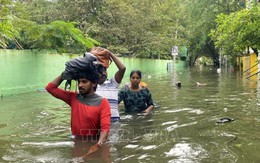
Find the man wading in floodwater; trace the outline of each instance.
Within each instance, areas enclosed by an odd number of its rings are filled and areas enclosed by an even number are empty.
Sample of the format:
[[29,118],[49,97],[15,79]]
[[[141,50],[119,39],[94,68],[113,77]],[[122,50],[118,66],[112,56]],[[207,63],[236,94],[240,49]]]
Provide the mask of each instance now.
[[64,73],[63,73],[57,77],[46,86],[46,90],[52,95],[57,98],[62,100],[68,104],[71,108],[71,130],[76,139],[87,141],[89,140],[92,141],[96,139],[97,141],[89,150],[87,154],[94,152],[105,142],[109,132],[110,128],[110,118],[111,114],[110,110],[110,106],[107,99],[95,93],[97,85],[99,78],[99,74],[97,70],[93,65],[92,68],[88,68],[78,72],[74,74],[73,79],[78,82],[78,87],[79,93],[75,92],[68,91],[58,88],[64,79]]

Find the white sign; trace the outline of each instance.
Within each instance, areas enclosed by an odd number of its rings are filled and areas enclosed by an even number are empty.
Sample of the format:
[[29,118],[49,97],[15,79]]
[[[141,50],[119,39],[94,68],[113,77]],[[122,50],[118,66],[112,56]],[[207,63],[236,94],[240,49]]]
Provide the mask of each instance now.
[[172,49],[172,55],[178,55],[178,46],[173,46]]

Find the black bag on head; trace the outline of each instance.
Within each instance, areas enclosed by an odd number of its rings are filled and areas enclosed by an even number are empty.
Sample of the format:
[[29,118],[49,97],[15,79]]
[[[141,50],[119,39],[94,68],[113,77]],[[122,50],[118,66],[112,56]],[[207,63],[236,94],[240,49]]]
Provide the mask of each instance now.
[[65,63],[65,70],[62,75],[62,79],[67,81],[65,85],[65,89],[66,91],[68,85],[70,90],[71,80],[78,80],[78,76],[77,74],[81,73],[80,72],[89,70],[94,71],[96,68],[95,64],[96,66],[98,63],[98,61],[96,57],[92,54],[88,52],[86,52],[83,57],[79,58],[76,58],[69,61]]

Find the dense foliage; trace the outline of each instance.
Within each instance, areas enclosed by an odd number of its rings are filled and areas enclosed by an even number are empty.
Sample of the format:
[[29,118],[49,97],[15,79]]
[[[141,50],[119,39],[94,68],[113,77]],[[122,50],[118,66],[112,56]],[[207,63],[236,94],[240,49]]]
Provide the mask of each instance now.
[[[223,32],[221,23],[225,23],[224,19],[236,20],[240,10],[245,8],[244,0],[234,0],[230,1],[218,0],[197,0],[193,1],[187,0],[126,0],[122,1],[118,0],[79,0],[75,1],[71,0],[2,0],[0,6],[1,21],[0,24],[0,46],[3,48],[9,48],[14,44],[16,48],[56,49],[60,52],[77,53],[86,50],[94,45],[100,45],[108,48],[114,52],[125,56],[134,57],[156,58],[171,59],[171,50],[174,45],[186,48],[188,58],[193,62],[200,56],[207,56],[212,57],[216,65],[218,62],[219,48],[228,49],[236,49],[232,53],[240,52],[244,46],[238,48],[234,48],[235,45],[229,46],[231,39],[221,39]],[[245,36],[248,38],[259,38],[259,29],[255,28],[258,33],[253,31],[252,23],[247,25],[241,32],[238,28],[232,32],[242,33],[247,33],[253,36]],[[250,15],[260,10],[250,9],[247,20],[251,20]],[[252,40],[252,44],[245,45],[255,48],[260,48],[256,45],[251,45],[256,42]],[[245,38],[236,43],[241,44]],[[255,23],[259,22],[257,18]],[[218,17],[217,22],[214,20]],[[210,31],[215,31],[215,34]],[[209,36],[210,32],[212,37]]]
[[225,14],[219,14],[216,20],[217,24],[217,28],[216,29],[211,31],[211,35],[214,40],[215,40],[215,44],[218,48],[222,48],[223,50],[222,51],[224,55],[231,55],[235,57],[242,54],[241,53],[246,50],[244,49],[252,48],[256,54],[258,54],[258,50],[256,49],[260,49],[260,6],[255,6],[249,10],[245,9],[238,12],[227,15]]
[[13,27],[12,21],[11,21],[13,17],[12,18],[11,12],[9,6],[13,5],[12,4],[11,1],[5,0],[6,1],[1,1],[0,8],[0,42],[0,47],[6,48],[8,45],[7,43],[10,41],[14,40],[17,35],[18,35],[18,31]]

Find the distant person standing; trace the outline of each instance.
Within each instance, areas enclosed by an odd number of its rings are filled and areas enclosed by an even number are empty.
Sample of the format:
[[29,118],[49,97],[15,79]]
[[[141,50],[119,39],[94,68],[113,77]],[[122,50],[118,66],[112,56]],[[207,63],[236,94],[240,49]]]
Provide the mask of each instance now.
[[[113,54],[108,50],[104,48],[100,47],[94,47],[91,51],[91,53],[95,55],[100,62],[104,67],[105,68],[102,74],[101,75],[97,88],[96,93],[99,95],[104,97],[108,99],[111,109],[111,122],[119,121],[120,117],[118,110],[118,89],[121,82],[124,76],[124,75],[126,68],[124,64]],[[118,70],[111,79],[107,79],[107,69],[112,61],[114,61],[115,65],[117,66]]]
[[119,92],[118,95],[118,102],[119,104],[122,100],[124,102],[125,110],[126,113],[149,113],[153,110],[154,106],[151,93],[147,87],[143,86],[140,85],[141,80],[142,76],[141,71],[137,70],[133,70],[130,74],[130,83],[125,85]]

